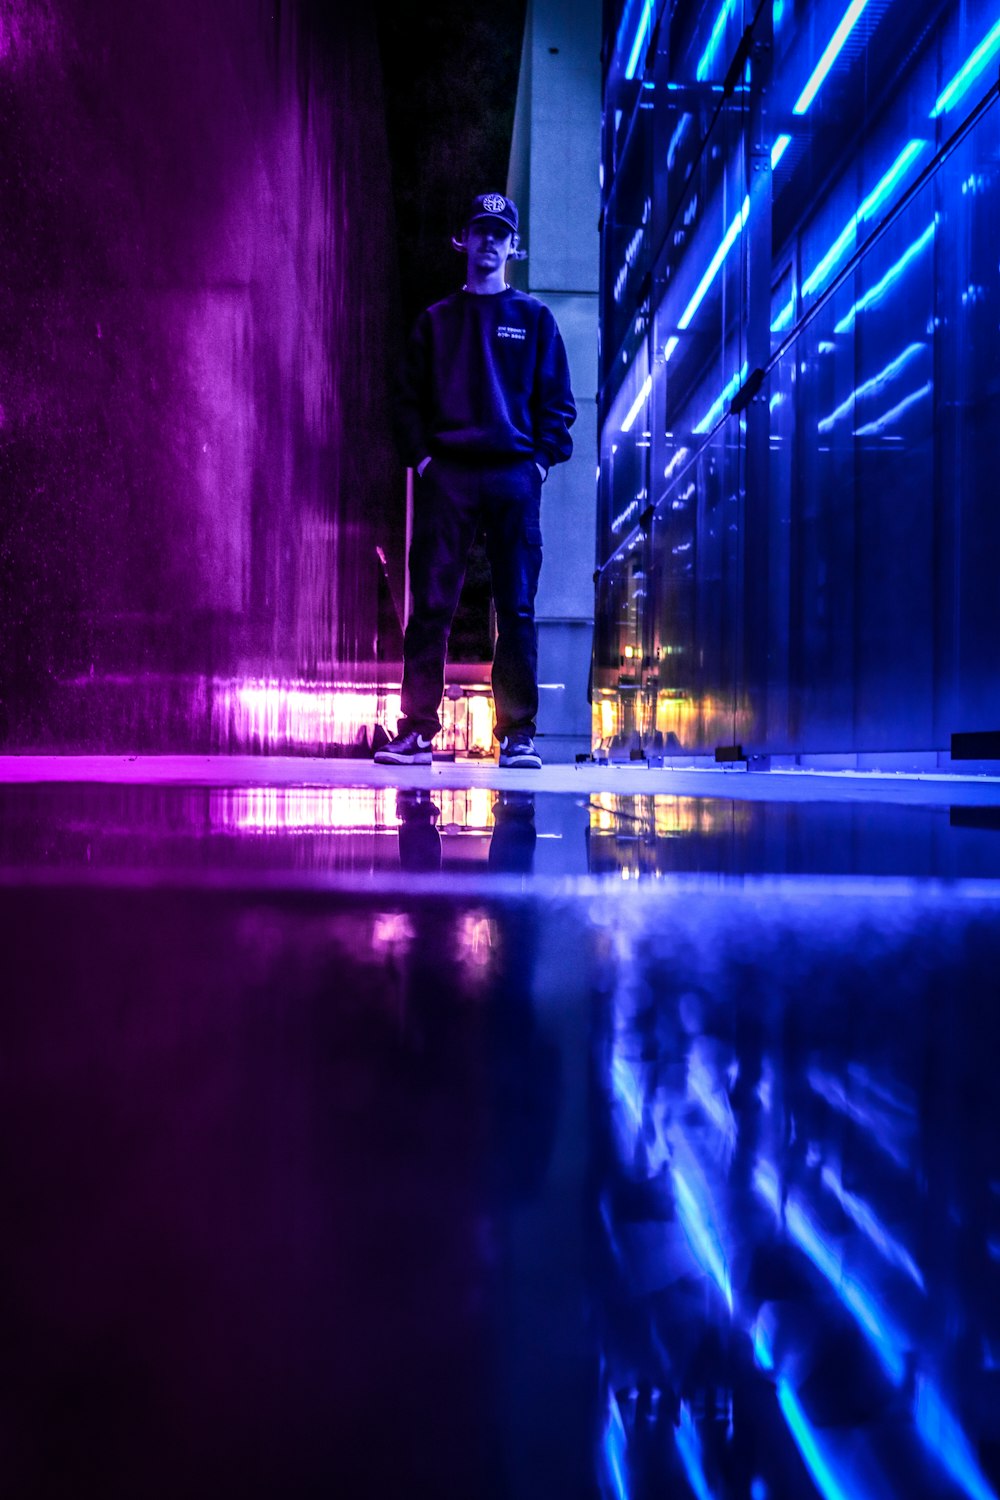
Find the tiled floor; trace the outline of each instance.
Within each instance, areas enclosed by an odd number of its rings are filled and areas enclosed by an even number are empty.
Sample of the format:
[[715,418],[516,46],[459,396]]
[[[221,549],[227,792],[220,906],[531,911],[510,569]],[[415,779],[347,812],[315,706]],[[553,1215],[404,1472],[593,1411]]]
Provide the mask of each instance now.
[[684,1497],[986,1497],[1000,1493],[1000,1138],[994,1105],[1000,1050],[1000,786],[987,782],[556,767],[528,774],[454,765],[394,774],[353,762],[30,760],[0,762],[0,921],[5,971],[0,1015],[0,1272],[4,1313],[0,1445],[11,1495],[196,1496]]

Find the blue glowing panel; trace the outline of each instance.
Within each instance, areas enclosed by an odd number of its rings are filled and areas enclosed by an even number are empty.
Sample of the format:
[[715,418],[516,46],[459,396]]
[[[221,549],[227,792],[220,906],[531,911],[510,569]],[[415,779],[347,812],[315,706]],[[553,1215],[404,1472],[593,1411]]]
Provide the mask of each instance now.
[[[748,742],[767,753],[910,757],[936,769],[958,730],[1000,724],[989,563],[1000,545],[988,435],[999,425],[1000,356],[991,309],[1000,302],[998,191],[990,165],[1000,151],[1000,109],[982,111],[971,134],[942,162],[942,143],[989,91],[1000,54],[1000,24],[986,0],[959,9],[881,0],[819,0],[805,12],[780,0],[771,7],[775,39],[766,98],[721,93],[740,20],[760,25],[762,13],[715,0],[669,7],[662,15],[646,190],[653,206],[642,255],[644,303],[622,269],[629,247],[616,225],[642,225],[642,201],[608,195],[621,294],[611,317],[621,346],[606,374],[603,449],[635,439],[648,446],[643,477],[623,459],[605,513],[621,529],[598,544],[602,558],[651,507],[630,630],[649,663],[623,677],[621,707],[640,739],[713,753],[717,745]],[[763,357],[749,355],[765,316],[782,361],[737,416],[731,406]],[[749,135],[759,101],[769,130],[770,178],[747,192],[746,169],[762,149]],[[641,12],[629,10],[629,48]],[[651,363],[636,364],[641,343]]]

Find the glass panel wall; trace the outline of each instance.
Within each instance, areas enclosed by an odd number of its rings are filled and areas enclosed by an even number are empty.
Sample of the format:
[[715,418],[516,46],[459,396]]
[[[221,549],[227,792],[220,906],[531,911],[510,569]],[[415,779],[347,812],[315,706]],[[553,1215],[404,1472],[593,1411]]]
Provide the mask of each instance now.
[[600,623],[595,662],[595,738],[609,753],[704,753],[739,744],[746,755],[849,755],[888,763],[897,754],[931,766],[946,762],[954,732],[1000,730],[1000,690],[993,646],[991,573],[1000,535],[987,469],[991,429],[1000,413],[998,218],[1000,114],[996,106],[1000,21],[983,0],[958,7],[873,0],[678,3],[613,15],[606,35],[605,244],[601,365],[601,510],[598,603],[629,594],[629,612]]

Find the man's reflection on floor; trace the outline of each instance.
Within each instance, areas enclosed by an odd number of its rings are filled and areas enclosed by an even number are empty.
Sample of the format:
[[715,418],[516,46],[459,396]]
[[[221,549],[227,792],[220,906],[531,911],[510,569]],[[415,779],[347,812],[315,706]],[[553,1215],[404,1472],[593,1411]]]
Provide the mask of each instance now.
[[[498,886],[497,899],[438,893],[430,882],[407,903],[405,939],[395,945],[385,979],[391,984],[405,1048],[407,1084],[419,1094],[421,1115],[453,1119],[447,1155],[461,1164],[467,1196],[452,1206],[451,1222],[437,1219],[437,1234],[450,1228],[456,1241],[464,1236],[463,1292],[467,1340],[473,1334],[482,1359],[476,1439],[483,1478],[467,1492],[490,1500],[533,1499],[548,1492],[548,1480],[536,1471],[538,1454],[546,1455],[549,1471],[568,1474],[574,1495],[586,1493],[590,1463],[588,1438],[590,1368],[552,1313],[552,1238],[573,1245],[579,1208],[568,1177],[551,1178],[550,1169],[564,1095],[562,1056],[550,1018],[539,1016],[535,994],[539,944],[539,916],[537,902]],[[426,874],[446,868],[461,837],[451,838],[448,803],[417,789],[398,792],[400,867]],[[493,794],[489,871],[530,875],[536,843],[534,795],[519,790]],[[537,1329],[548,1326],[549,1338],[540,1350]],[[469,1366],[459,1376],[469,1386],[475,1378]]]
[[[518,791],[500,791],[495,796],[492,808],[494,822],[488,857],[488,870],[497,873],[528,875],[532,873],[536,841],[534,793]],[[400,865],[403,870],[415,873],[436,873],[442,869],[442,843],[439,829],[440,809],[427,789],[401,789],[397,791],[396,810],[400,821],[398,830]]]

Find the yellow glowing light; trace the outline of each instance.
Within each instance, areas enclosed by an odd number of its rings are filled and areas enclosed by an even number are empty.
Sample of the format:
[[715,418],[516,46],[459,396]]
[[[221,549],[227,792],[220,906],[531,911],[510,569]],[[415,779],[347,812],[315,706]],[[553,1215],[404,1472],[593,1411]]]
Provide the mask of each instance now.
[[474,752],[486,755],[491,753],[493,746],[493,701],[491,695],[482,693],[468,695],[468,737],[467,752]]
[[626,646],[624,652],[625,658],[631,660],[635,654],[633,646]]
[[493,794],[489,788],[478,787],[466,789],[467,804],[465,826],[480,829],[492,828],[494,820],[492,808]]

